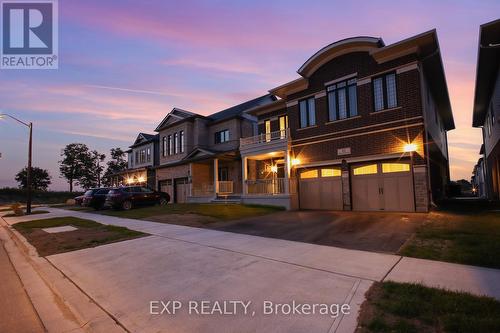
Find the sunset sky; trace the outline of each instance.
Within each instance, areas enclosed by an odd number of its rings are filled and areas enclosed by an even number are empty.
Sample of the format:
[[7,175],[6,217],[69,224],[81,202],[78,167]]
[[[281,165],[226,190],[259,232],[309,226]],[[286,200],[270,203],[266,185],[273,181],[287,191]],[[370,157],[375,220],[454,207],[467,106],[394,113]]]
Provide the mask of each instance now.
[[[79,142],[105,153],[112,147],[128,148],[139,131],[153,133],[154,128],[174,106],[202,114],[209,114],[249,99],[265,94],[268,90],[298,77],[297,70],[307,58],[324,46],[340,39],[360,35],[382,37],[387,45],[436,27],[441,48],[455,121],[457,129],[449,133],[449,148],[452,179],[469,179],[481,145],[481,130],[471,128],[472,110],[479,25],[500,18],[500,1],[220,1],[161,1],[59,0],[59,70],[0,70],[0,110],[34,123],[34,166],[48,169],[53,178],[52,190],[68,189],[65,180],[60,178],[57,163],[61,149],[68,143]],[[17,185],[13,177],[27,162],[27,129],[9,120],[0,120],[0,187]]]

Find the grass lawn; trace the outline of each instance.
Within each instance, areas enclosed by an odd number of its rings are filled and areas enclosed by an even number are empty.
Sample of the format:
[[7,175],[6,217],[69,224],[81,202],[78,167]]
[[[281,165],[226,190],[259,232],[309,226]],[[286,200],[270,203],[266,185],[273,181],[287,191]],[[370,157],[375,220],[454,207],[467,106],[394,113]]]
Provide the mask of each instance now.
[[403,333],[422,332],[500,332],[500,302],[488,297],[479,297],[464,293],[453,292],[439,289],[429,288],[420,285],[388,282],[374,284],[367,294],[367,298],[361,308],[357,332],[399,332]]
[[235,220],[243,218],[268,214],[283,210],[283,208],[270,206],[231,204],[196,204],[172,204],[164,206],[154,206],[134,209],[127,211],[106,210],[101,212],[102,214],[121,217],[137,219],[146,219],[150,217],[163,215],[176,214],[194,214],[211,217],[220,220],[228,221],[229,220]]
[[[89,220],[72,217],[60,217],[55,218],[31,221],[14,224],[13,227],[21,233],[37,250],[40,256],[44,256],[86,248],[139,237],[145,236],[146,234],[128,229],[123,227],[105,225]],[[42,230],[44,228],[59,227],[62,226],[73,226],[78,230],[56,233],[48,233]]]
[[400,252],[401,255],[420,258],[496,268],[500,268],[500,214],[493,212],[488,213],[466,214],[456,214],[450,213],[436,212],[430,214],[429,222],[424,223],[418,230],[415,236],[407,242]]

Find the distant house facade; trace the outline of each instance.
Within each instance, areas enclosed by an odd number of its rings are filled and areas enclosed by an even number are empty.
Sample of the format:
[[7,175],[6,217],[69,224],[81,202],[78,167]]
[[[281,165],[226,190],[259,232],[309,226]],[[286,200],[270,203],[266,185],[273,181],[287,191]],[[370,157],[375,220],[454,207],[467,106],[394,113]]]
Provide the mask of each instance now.
[[276,98],[271,95],[265,95],[208,116],[204,116],[181,109],[175,108],[162,120],[155,130],[159,135],[160,151],[159,165],[155,167],[156,186],[159,190],[169,193],[175,203],[194,202],[210,202],[223,198],[240,200],[242,189],[242,167],[239,149],[240,138],[252,136],[256,130],[256,119],[245,112],[251,108],[273,102]]
[[139,133],[133,145],[131,145],[127,151],[128,165],[127,169],[112,176],[112,186],[129,185],[144,185],[153,188],[155,187],[155,166],[157,166],[159,162],[159,144],[158,135],[143,133]]
[[258,118],[258,136],[241,139],[240,149],[244,172],[243,198],[256,203],[277,204],[293,209],[319,209],[377,211],[428,211],[430,204],[444,196],[445,186],[449,180],[449,167],[447,145],[447,131],[455,128],[438,43],[435,31],[429,32],[386,46],[380,38],[364,37],[349,38],[329,45],[316,53],[297,71],[302,77],[269,91],[281,99],[272,103],[254,108],[248,112]]
[[[485,181],[486,177],[485,172],[484,157],[479,158],[477,163],[474,167],[473,172],[471,179],[472,191],[474,195],[480,198],[486,198],[487,194],[486,193],[486,186]],[[484,155],[484,144],[481,147],[480,155]]]
[[473,126],[482,128],[482,133],[484,148],[483,152],[484,186],[485,197],[492,200],[500,200],[500,64],[500,20],[484,24],[480,28],[477,68],[475,88],[474,106],[473,113]]

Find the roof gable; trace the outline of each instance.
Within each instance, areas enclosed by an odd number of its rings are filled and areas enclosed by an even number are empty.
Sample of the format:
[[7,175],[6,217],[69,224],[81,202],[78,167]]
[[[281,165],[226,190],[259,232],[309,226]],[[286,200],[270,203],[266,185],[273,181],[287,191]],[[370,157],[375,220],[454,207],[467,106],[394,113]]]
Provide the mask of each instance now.
[[202,116],[197,114],[189,111],[178,108],[173,108],[165,117],[156,128],[155,131],[157,132],[159,131],[165,127],[169,126],[177,122],[185,120],[194,117],[204,117]]

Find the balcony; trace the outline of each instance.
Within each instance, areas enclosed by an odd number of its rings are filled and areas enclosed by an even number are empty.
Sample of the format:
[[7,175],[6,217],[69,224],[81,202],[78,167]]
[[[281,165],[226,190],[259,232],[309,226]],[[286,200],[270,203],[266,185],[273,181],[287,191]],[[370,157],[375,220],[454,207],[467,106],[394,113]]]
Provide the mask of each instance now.
[[270,151],[279,150],[287,150],[290,134],[289,129],[285,129],[268,133],[265,133],[250,137],[240,138],[240,150],[243,155],[254,154],[258,152]]

